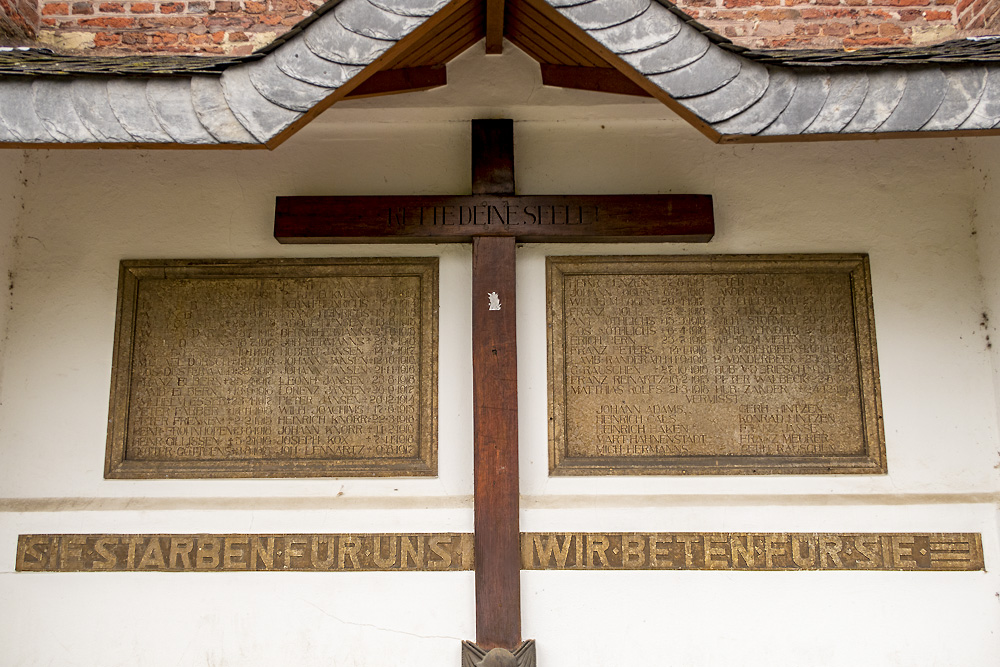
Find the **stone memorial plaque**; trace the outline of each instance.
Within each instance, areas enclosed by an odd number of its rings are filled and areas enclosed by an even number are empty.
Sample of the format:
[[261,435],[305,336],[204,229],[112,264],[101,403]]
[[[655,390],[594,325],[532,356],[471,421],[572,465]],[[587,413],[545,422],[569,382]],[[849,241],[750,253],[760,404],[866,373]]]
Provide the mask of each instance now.
[[379,476],[435,475],[437,466],[437,258],[295,259],[203,261],[125,261],[121,264],[105,477],[111,478]]
[[550,419],[550,472],[555,475],[886,473],[868,259],[863,255],[777,255],[773,256],[694,256],[550,257],[547,264]]

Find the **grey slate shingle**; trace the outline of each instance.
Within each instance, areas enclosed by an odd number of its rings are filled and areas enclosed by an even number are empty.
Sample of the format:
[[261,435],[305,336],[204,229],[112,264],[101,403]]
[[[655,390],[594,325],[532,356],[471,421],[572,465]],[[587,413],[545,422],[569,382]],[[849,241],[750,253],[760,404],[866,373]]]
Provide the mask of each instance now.
[[[250,57],[142,56],[99,58],[60,56],[46,51],[0,52],[0,143],[165,143],[220,144],[269,142],[441,8],[447,0],[334,0],[265,50]],[[1000,40],[957,41],[931,47],[876,49],[856,51],[751,51],[734,45],[662,0],[546,0],[566,17],[723,136],[908,132],[993,129],[1000,126]]]

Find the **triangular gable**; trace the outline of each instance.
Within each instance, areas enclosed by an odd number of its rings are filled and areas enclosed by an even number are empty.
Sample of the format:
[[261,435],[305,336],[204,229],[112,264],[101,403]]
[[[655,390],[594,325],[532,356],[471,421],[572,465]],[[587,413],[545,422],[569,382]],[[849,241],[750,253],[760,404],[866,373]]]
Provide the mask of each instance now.
[[[624,92],[645,93],[661,100],[715,141],[730,142],[831,138],[993,133],[1000,122],[1000,63],[993,59],[902,66],[893,62],[832,67],[792,66],[767,62],[757,54],[742,52],[664,2],[653,0],[507,0],[505,34],[511,41],[550,68],[578,68],[593,82],[605,77]],[[20,76],[0,78],[0,142],[7,145],[52,146],[69,145],[106,146],[275,147],[339,99],[366,91],[381,76],[393,73],[403,78],[416,68],[444,64],[483,37],[487,1],[479,0],[344,0],[328,4],[327,10],[252,61],[229,64],[219,74],[203,73],[173,76]],[[411,81],[400,88],[419,89],[420,83]]]

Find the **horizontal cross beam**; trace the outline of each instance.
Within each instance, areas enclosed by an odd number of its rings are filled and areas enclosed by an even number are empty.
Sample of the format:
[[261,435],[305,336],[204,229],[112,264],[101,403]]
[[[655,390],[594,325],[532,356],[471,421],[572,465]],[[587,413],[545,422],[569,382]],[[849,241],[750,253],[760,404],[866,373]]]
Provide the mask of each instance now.
[[712,198],[708,195],[564,195],[546,196],[473,195],[469,196],[305,196],[276,198],[275,237],[281,243],[336,243],[471,242],[474,236],[514,236],[518,242],[669,242],[702,243],[710,241],[714,233]]

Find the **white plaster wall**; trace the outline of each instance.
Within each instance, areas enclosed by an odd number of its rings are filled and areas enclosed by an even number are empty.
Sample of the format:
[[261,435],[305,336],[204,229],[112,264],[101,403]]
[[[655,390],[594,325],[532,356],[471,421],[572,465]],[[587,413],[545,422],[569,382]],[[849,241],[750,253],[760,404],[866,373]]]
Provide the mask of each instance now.
[[[518,299],[522,530],[983,532],[988,573],[912,573],[532,572],[522,574],[524,636],[537,639],[542,667],[633,664],[690,666],[743,665],[995,665],[1000,663],[997,524],[997,414],[991,358],[979,324],[984,302],[984,235],[971,224],[974,201],[1000,202],[983,191],[976,169],[985,158],[970,139],[720,147],[712,144],[655,104],[587,94],[550,97],[518,72],[517,96],[504,98],[502,80],[461,106],[462,80],[429,97],[338,106],[274,152],[36,151],[27,156],[32,181],[24,197],[16,297],[4,350],[0,426],[0,658],[1,665],[445,665],[458,663],[458,638],[474,638],[471,573],[46,574],[12,572],[17,534],[53,532],[292,532],[471,531],[470,250],[463,246],[280,246],[271,238],[275,195],[460,193],[469,190],[469,117],[514,117],[520,193],[710,193],[715,199],[718,236],[710,245],[523,246],[518,255]],[[870,252],[889,470],[886,476],[547,478],[544,262],[545,254],[620,253],[838,252]],[[171,258],[408,255],[441,257],[439,475],[438,479],[131,481],[102,479],[118,261],[123,258]],[[4,171],[0,190],[13,187]]]
[[983,296],[983,311],[980,318],[980,331],[983,342],[990,348],[993,365],[995,387],[1000,392],[1000,316],[1000,143],[994,138],[983,138],[970,142],[974,171],[972,181],[976,188],[973,200],[973,226],[976,237]]
[[[3,288],[0,292],[0,348],[5,338],[8,315],[11,308],[13,275],[14,247],[17,221],[20,215],[23,201],[25,152],[17,150],[0,151],[0,284]],[[2,368],[0,368],[0,385],[2,385]]]

